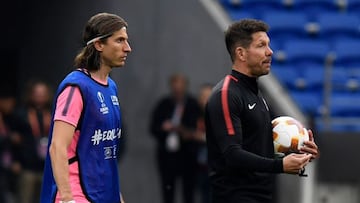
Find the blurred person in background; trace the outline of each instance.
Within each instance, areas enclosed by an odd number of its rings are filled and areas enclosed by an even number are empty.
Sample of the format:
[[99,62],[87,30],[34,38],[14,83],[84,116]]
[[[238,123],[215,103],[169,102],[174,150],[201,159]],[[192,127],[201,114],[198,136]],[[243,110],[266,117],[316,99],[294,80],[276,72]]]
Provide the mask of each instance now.
[[23,147],[21,151],[21,160],[22,170],[19,179],[19,203],[38,203],[40,200],[40,192],[45,158],[47,151],[48,136],[51,119],[51,109],[52,91],[50,86],[46,83],[40,80],[33,80],[28,83],[25,94],[25,100],[22,108],[20,108],[18,114],[29,126],[31,130],[31,134],[27,135],[23,141]]
[[200,113],[200,109],[196,99],[188,91],[188,80],[183,74],[173,74],[169,79],[170,94],[165,96],[158,101],[153,110],[151,118],[150,130],[157,143],[156,154],[163,200],[163,203],[173,203],[175,195],[175,185],[180,178],[182,185],[183,203],[190,203],[194,202],[194,192],[196,184],[197,174],[197,158],[198,144],[193,134],[188,131],[194,131],[197,127],[197,123]]
[[30,130],[26,124],[15,114],[16,100],[15,92],[11,88],[2,86],[0,90],[0,202],[8,203],[17,202],[18,193],[17,190],[17,181],[22,167],[20,163],[21,158],[20,158],[23,147],[24,136],[30,133]]
[[127,56],[131,51],[128,39],[127,29],[128,25],[125,20],[117,15],[108,13],[98,13],[90,18],[86,24],[83,33],[84,47],[76,57],[74,61],[76,69],[67,75],[59,85],[55,97],[55,101],[49,136],[49,152],[46,158],[41,197],[41,203],[59,202],[64,203],[115,203],[124,202],[121,193],[119,180],[118,161],[119,140],[121,136],[122,122],[117,86],[109,75],[114,67],[124,67]]
[[208,174],[207,152],[206,141],[205,115],[205,109],[207,101],[211,94],[213,86],[212,84],[203,84],[200,88],[198,95],[198,102],[201,109],[201,113],[199,118],[197,122],[197,128],[195,132],[195,138],[199,143],[198,161],[197,159],[198,166],[198,184],[202,203],[210,203],[209,184],[210,184]]

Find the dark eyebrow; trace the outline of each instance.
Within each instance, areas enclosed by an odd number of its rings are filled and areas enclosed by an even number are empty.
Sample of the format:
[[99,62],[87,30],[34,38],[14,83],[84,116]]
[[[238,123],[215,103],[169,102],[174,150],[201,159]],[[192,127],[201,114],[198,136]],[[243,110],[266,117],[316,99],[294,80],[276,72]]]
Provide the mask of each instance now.
[[115,39],[129,40],[128,39],[128,37],[122,36],[120,36]]
[[262,39],[261,39],[257,42],[260,43],[266,43],[270,44],[270,40]]

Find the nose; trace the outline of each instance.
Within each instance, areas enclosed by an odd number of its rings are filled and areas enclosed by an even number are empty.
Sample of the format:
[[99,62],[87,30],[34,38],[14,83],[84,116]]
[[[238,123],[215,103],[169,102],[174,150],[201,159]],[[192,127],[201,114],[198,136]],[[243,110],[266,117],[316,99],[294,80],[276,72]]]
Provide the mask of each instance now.
[[269,47],[271,46],[268,46],[266,52],[267,57],[268,56],[272,56],[273,54],[273,50]]
[[128,41],[125,42],[124,51],[127,52],[131,52],[132,50]]

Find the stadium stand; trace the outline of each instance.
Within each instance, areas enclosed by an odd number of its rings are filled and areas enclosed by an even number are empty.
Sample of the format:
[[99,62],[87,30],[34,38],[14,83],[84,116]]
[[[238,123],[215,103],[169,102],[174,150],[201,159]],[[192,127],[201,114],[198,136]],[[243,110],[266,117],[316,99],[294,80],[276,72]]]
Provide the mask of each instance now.
[[349,92],[358,91],[359,87],[359,80],[356,75],[356,71],[354,74],[352,69],[340,67],[334,67],[332,70],[332,75],[331,79],[332,87],[334,92]]
[[360,20],[358,16],[354,14],[344,13],[320,13],[316,15],[316,20],[314,20],[318,23],[319,29],[319,37],[320,37],[324,39],[334,40],[338,39],[351,37],[352,38],[360,37]]
[[360,130],[360,125],[358,125],[359,119],[358,117],[350,118],[352,117],[345,117],[347,118],[341,117],[334,117],[329,120],[325,119],[321,117],[316,117],[314,123],[315,128],[319,131],[323,131],[340,132],[359,132]]
[[327,59],[330,52],[330,45],[325,41],[314,40],[302,39],[297,40],[285,41],[283,50],[285,55],[285,62],[291,64],[295,64],[299,67],[306,67],[311,66],[324,65]]
[[302,71],[304,75],[304,79],[306,84],[306,89],[312,91],[320,92],[322,91],[325,77],[325,72],[324,68],[320,65],[316,66],[309,66],[305,67]]
[[311,15],[316,15],[317,13],[330,12],[337,12],[341,10],[343,8],[340,0],[294,0],[293,7],[293,9],[297,10],[301,10]]
[[322,95],[317,91],[291,91],[290,94],[292,97],[299,105],[306,115],[313,116],[317,116],[321,115],[322,107]]
[[238,7],[241,9],[244,8],[248,8],[253,10],[254,11],[260,9],[283,9],[281,8],[285,5],[284,4],[282,0],[221,0],[221,1],[224,5]]
[[333,93],[331,97],[330,110],[331,115],[337,117],[341,116],[348,117],[355,117],[359,115],[360,115],[360,95],[358,92],[352,93],[344,92],[340,92],[342,93]]
[[285,65],[275,65],[273,66],[272,67],[272,71],[284,86],[291,90],[300,90],[304,89],[306,85],[303,77],[300,71],[297,69],[293,67]]
[[360,0],[219,0],[233,21],[248,17],[256,18],[266,21],[270,26],[271,46],[274,52],[273,59],[272,72],[286,89],[302,111],[313,119],[317,130],[348,131],[360,132],[360,85],[360,54],[358,50],[360,46]]
[[346,7],[347,12],[352,13],[359,15],[360,13],[359,14],[360,6],[360,1],[358,0],[347,0],[346,3],[347,4]]
[[356,38],[351,38],[347,39],[343,39],[337,40],[334,43],[334,50],[333,50],[335,54],[335,63],[337,66],[352,67],[360,67],[360,53],[359,49],[360,45],[360,40]]
[[274,10],[274,11],[278,10],[278,11],[283,9],[283,2],[280,0],[242,0],[240,3],[240,7],[250,9],[252,13],[256,13],[260,14],[268,10]]
[[[288,39],[286,40],[304,38],[308,34],[306,30],[306,26],[309,20],[308,19],[306,14],[298,12],[297,13],[293,12],[281,12],[275,11],[273,12],[266,12],[262,17],[262,19],[268,23],[271,27],[271,29],[269,33],[270,36],[272,41],[277,40],[275,41],[281,40]],[[293,19],[290,21],[284,21],[284,19]]]

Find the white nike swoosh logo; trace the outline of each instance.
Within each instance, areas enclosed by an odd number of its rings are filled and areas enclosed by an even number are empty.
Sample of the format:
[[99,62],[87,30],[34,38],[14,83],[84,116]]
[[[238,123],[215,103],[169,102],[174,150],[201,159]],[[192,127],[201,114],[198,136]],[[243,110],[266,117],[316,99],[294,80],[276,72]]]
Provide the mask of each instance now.
[[255,103],[251,105],[249,104],[248,103],[248,108],[251,110],[255,107],[256,103]]

